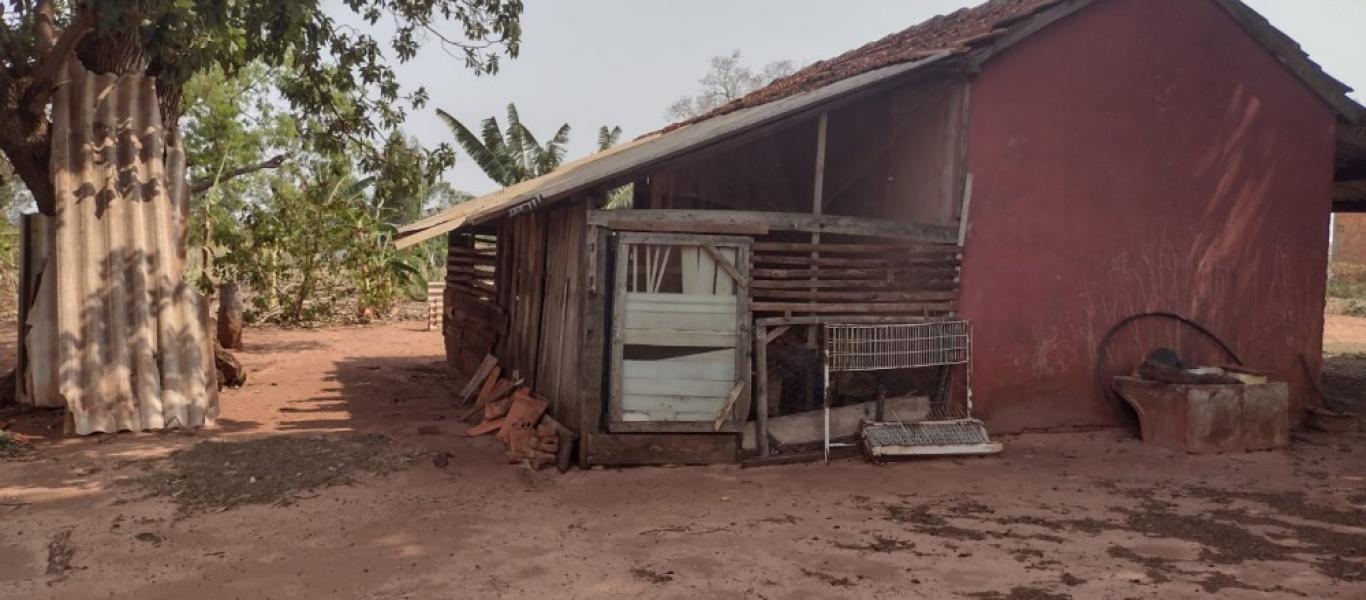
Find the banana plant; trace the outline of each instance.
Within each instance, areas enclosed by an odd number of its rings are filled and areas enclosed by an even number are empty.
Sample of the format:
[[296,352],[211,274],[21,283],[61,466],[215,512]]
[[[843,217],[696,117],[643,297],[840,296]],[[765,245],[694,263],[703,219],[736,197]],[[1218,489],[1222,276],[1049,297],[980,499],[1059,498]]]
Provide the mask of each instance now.
[[571,130],[567,123],[560,126],[549,140],[542,144],[523,123],[515,105],[510,102],[507,107],[506,127],[501,127],[496,117],[484,119],[477,134],[449,113],[437,108],[437,115],[451,131],[457,142],[490,179],[505,187],[548,173],[560,165],[564,160]]

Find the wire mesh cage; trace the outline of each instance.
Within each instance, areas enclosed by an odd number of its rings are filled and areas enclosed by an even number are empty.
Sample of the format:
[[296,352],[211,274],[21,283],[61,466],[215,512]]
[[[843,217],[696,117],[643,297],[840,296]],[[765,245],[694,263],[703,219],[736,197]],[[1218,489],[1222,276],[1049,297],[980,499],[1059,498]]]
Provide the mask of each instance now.
[[832,371],[861,371],[943,366],[967,363],[970,355],[970,324],[966,321],[955,320],[900,324],[826,324],[826,356],[828,369]]
[[[998,452],[1001,445],[991,443],[983,423],[971,418],[971,331],[969,322],[960,319],[911,323],[872,324],[826,323],[825,328],[825,379],[827,390],[825,401],[826,418],[825,449],[828,462],[830,448],[843,445],[831,442],[829,420],[831,372],[917,369],[929,367],[940,367],[940,383],[936,394],[930,398],[925,414],[909,415],[890,414],[891,422],[864,423],[861,434],[865,448],[873,457],[948,454],[977,454]],[[963,365],[967,387],[960,403],[948,391],[952,368]]]

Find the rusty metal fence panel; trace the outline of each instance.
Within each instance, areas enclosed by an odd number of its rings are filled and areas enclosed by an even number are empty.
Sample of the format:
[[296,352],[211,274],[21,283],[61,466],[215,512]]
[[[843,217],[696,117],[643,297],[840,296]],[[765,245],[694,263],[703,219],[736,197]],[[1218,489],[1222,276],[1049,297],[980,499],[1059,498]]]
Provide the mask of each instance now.
[[[40,405],[67,405],[71,417],[67,423],[79,434],[213,425],[218,411],[211,341],[206,334],[206,308],[203,298],[185,282],[180,252],[184,190],[183,152],[175,138],[168,150],[152,78],[89,73],[74,59],[69,65],[53,100],[52,169],[57,202],[47,260],[25,262],[38,273],[34,297],[26,312],[25,402]],[[55,377],[55,389],[41,383]]]

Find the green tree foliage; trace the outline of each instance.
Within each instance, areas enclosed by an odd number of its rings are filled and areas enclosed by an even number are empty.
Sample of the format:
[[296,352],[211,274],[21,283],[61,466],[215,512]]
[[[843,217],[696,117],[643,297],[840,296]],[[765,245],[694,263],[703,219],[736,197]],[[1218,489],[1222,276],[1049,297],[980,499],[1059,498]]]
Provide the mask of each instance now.
[[423,160],[423,150],[415,138],[406,138],[396,131],[386,142],[382,150],[383,161],[376,175],[376,182],[372,200],[384,222],[395,225],[402,225],[416,220],[422,216],[432,196],[439,193],[445,193],[445,188],[434,187],[436,179],[440,176],[439,165]]
[[[49,104],[62,67],[74,56],[92,72],[145,75],[155,78],[167,143],[183,132],[195,200],[190,227],[202,286],[229,278],[251,283],[259,316],[286,323],[303,323],[329,316],[343,303],[361,320],[382,312],[413,280],[422,256],[395,253],[387,243],[395,222],[431,204],[456,200],[453,189],[432,186],[433,177],[454,162],[454,152],[448,144],[425,150],[397,133],[408,112],[428,102],[424,89],[400,89],[392,65],[412,59],[423,42],[436,43],[475,74],[496,73],[501,57],[516,57],[520,46],[522,0],[103,0],[30,0],[4,3],[0,35],[0,149],[42,213],[54,214],[56,200],[51,189]],[[393,34],[382,38],[369,33],[374,27],[382,22]]]
[[[33,194],[41,211],[52,215],[55,206],[49,170],[50,136],[47,108],[62,65],[73,55],[97,73],[154,75],[167,132],[178,130],[185,85],[197,75],[217,67],[230,77],[258,63],[269,69],[285,69],[275,91],[294,114],[311,116],[300,124],[298,136],[322,154],[354,152],[363,171],[374,172],[384,163],[379,143],[402,123],[408,111],[427,103],[425,89],[401,90],[390,62],[413,59],[423,40],[434,40],[475,73],[496,73],[501,55],[516,56],[520,46],[522,0],[342,0],[325,4],[332,9],[343,7],[367,25],[392,24],[395,31],[387,43],[329,15],[322,0],[64,0],[36,0],[10,3],[0,24],[5,43],[0,45],[0,148]],[[449,146],[428,151],[428,159],[447,166],[454,157]]]
[[620,126],[615,126],[609,129],[606,125],[599,127],[598,138],[598,151],[604,151],[618,144],[622,133]]
[[13,320],[17,315],[17,307],[19,272],[19,244],[20,240],[19,221],[20,211],[25,209],[31,202],[31,197],[21,182],[16,179],[12,168],[4,158],[0,155],[0,320]]
[[[609,209],[627,208],[631,207],[633,186],[628,184],[608,191],[605,207]],[[622,134],[620,126],[615,126],[610,129],[606,126],[600,126],[598,134],[598,152],[604,151],[618,144]]]
[[247,284],[252,291],[250,319],[296,325],[335,320],[339,316],[362,322],[382,316],[410,291],[423,283],[420,255],[396,251],[390,242],[396,227],[381,220],[382,209],[373,202],[375,178],[358,179],[345,159],[309,158],[283,168],[271,179],[271,202],[247,206],[235,235],[221,239],[215,269],[220,273]]
[[190,217],[191,273],[206,293],[225,281],[245,282],[251,307],[248,318],[296,326],[336,320],[367,321],[387,314],[399,299],[425,294],[425,276],[438,276],[444,268],[444,249],[422,247],[398,252],[389,243],[397,224],[416,219],[427,209],[457,201],[463,196],[443,182],[435,182],[434,162],[423,160],[423,148],[396,132],[387,139],[380,152],[384,159],[376,173],[367,177],[348,155],[323,153],[290,135],[299,120],[271,103],[269,93],[281,72],[258,65],[245,68],[232,77],[217,68],[199,75],[186,85],[185,142],[194,177],[211,182],[219,178],[226,165],[251,162],[264,155],[282,153],[292,158],[273,169],[258,170],[205,188]]
[[[183,132],[194,196],[190,233],[201,251],[193,254],[202,286],[229,278],[251,283],[259,316],[286,323],[303,323],[329,316],[343,303],[361,320],[383,312],[414,280],[423,256],[395,253],[387,243],[393,233],[392,222],[421,211],[428,204],[452,201],[457,195],[431,183],[455,158],[449,144],[425,150],[397,133],[408,112],[427,103],[425,89],[400,89],[392,64],[412,59],[423,42],[436,43],[475,74],[496,73],[501,57],[516,57],[520,46],[522,0],[98,0],[33,0],[4,3],[0,32],[0,149],[40,210],[53,215],[56,201],[51,187],[49,104],[62,67],[74,56],[91,72],[155,77],[167,144]],[[393,35],[376,38],[371,27],[382,23]]]
[[507,129],[501,129],[496,117],[490,117],[482,121],[479,136],[444,110],[437,109],[437,115],[453,133],[458,143],[490,179],[503,186],[509,186],[548,173],[563,162],[570,133],[570,125],[562,124],[552,137],[543,146],[522,122],[515,105],[510,102],[507,107]]

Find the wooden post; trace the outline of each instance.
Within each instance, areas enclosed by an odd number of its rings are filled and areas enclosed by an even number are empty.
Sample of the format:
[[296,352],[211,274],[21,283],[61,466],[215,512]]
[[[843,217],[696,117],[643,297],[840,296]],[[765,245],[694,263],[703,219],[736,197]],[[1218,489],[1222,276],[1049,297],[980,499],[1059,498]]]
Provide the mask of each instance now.
[[969,223],[968,219],[973,187],[973,174],[969,172],[966,176],[959,218],[959,225],[958,244],[961,248],[965,246]]
[[[818,119],[813,188],[813,215],[819,217],[823,211],[823,189],[826,148],[828,113],[823,112]],[[819,280],[819,270],[818,261],[821,236],[820,232],[815,232],[811,234],[812,250],[811,255],[813,273],[811,277],[812,282]],[[808,335],[807,342],[809,347],[815,347],[816,341],[816,328],[808,328]],[[810,290],[813,298],[810,302],[815,303],[814,297],[817,291],[814,287]]]
[[766,325],[758,325],[754,335],[756,378],[754,385],[756,420],[756,442],[760,457],[767,457],[769,453],[767,425],[768,412],[767,369],[766,357],[768,340]]
[[[823,209],[823,189],[828,117],[828,113],[822,112],[818,120],[813,189],[813,215],[818,217],[822,215]],[[812,250],[811,254],[813,275],[810,280],[814,283],[819,280],[819,244],[821,240],[820,232],[813,232],[811,236]],[[807,347],[813,349],[817,348],[818,334],[818,328],[815,324],[807,328]],[[804,406],[809,407],[815,391],[812,387],[811,380],[807,381]],[[815,304],[816,287],[812,286],[811,291],[812,298],[811,303]],[[820,391],[824,396],[824,390]]]

